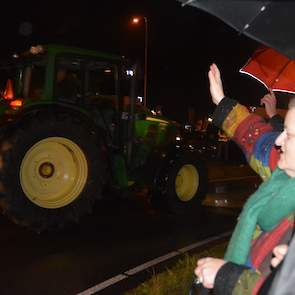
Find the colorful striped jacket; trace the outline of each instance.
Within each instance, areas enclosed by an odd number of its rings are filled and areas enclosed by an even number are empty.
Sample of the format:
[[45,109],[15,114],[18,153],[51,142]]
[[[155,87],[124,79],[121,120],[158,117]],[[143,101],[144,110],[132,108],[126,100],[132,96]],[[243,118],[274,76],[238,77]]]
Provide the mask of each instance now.
[[[249,113],[247,108],[239,104],[234,100],[228,98],[224,98],[217,107],[213,115],[213,123],[218,127],[223,129],[227,135],[241,147],[251,167],[261,176],[263,180],[267,180],[276,166],[279,157],[279,153],[274,144],[275,140],[279,134],[270,124],[266,123],[262,117]],[[229,294],[240,295],[250,295],[256,294],[266,278],[271,271],[270,261],[272,257],[272,251],[275,246],[279,244],[286,243],[290,240],[294,222],[294,215],[287,217],[270,232],[264,233],[258,227],[253,236],[252,244],[247,265],[243,266],[228,262],[219,270],[216,276],[214,287],[214,295],[225,295]]]

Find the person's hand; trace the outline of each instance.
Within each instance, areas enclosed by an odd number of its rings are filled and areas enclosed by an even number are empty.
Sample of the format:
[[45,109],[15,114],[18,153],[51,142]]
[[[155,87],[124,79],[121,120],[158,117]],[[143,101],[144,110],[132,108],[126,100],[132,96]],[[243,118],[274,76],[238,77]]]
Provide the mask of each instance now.
[[271,89],[270,92],[263,97],[260,102],[261,106],[262,105],[264,104],[266,113],[267,114],[269,118],[271,118],[278,113],[277,112],[276,106],[277,102],[276,97],[273,91]]
[[205,288],[211,289],[214,287],[214,283],[216,275],[218,271],[218,270],[227,262],[222,259],[208,257],[200,259],[197,262],[197,266],[195,270],[195,274],[199,279]]
[[288,250],[288,245],[284,244],[283,244],[276,246],[273,251],[274,256],[271,261],[271,265],[274,267],[277,267],[281,261],[282,261],[286,254]]
[[208,73],[209,82],[210,86],[210,91],[213,103],[217,105],[220,103],[220,102],[224,97],[223,87],[221,79],[220,72],[217,66],[214,63],[210,65],[210,69]]

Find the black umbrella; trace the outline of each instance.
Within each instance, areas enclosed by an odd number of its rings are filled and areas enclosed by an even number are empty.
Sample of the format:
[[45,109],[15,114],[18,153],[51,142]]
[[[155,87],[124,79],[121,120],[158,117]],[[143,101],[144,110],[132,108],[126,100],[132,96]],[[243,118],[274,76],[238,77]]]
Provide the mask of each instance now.
[[188,5],[196,7],[209,13],[217,17],[238,31],[259,42],[278,51],[292,59],[295,59],[295,2],[291,0],[276,0],[270,1],[248,0],[229,0],[225,1],[217,0],[178,0],[183,6]]

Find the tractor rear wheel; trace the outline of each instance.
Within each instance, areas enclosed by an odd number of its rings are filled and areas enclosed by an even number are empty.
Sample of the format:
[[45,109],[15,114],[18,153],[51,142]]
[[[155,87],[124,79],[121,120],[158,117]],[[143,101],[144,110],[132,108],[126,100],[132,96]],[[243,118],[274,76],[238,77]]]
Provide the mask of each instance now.
[[40,111],[37,115],[25,117],[8,132],[3,137],[0,148],[0,210],[16,223],[29,227],[37,231],[60,228],[72,222],[78,222],[81,216],[91,212],[95,200],[101,197],[101,192],[106,172],[106,164],[102,154],[102,143],[99,139],[97,133],[79,117],[73,118],[70,114],[56,112]]

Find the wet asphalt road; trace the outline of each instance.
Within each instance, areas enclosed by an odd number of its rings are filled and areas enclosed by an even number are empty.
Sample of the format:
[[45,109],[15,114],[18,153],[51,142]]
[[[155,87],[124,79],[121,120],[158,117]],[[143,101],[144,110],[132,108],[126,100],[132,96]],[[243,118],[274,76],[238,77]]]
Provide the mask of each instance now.
[[237,210],[213,210],[205,207],[199,212],[182,218],[154,211],[140,199],[140,198],[100,203],[95,209],[94,214],[83,219],[81,223],[75,227],[56,233],[37,234],[16,226],[12,224],[3,218],[0,219],[1,267],[1,278],[0,295],[13,294],[44,294],[76,294],[111,277],[147,261],[206,238],[231,229],[236,220]]
[[[1,273],[0,295],[7,295],[72,295],[83,291],[127,270],[153,259],[189,245],[232,229],[240,209],[237,202],[243,194],[249,195],[257,185],[253,178],[253,174],[249,168],[240,166],[236,167],[217,163],[209,166],[210,191],[207,196],[207,204],[225,203],[230,205],[230,199],[237,209],[222,209],[203,206],[201,210],[185,216],[173,216],[153,209],[143,194],[134,194],[118,200],[112,200],[98,203],[92,215],[85,217],[77,226],[55,233],[47,233],[37,234],[19,227],[0,217]],[[121,295],[118,291],[113,292],[111,287],[98,294],[107,295]],[[140,282],[140,278],[135,280],[132,286],[128,284],[120,287],[120,292],[131,287]],[[246,175],[250,175],[252,180],[240,180]],[[238,177],[236,181],[232,181],[233,177]]]

